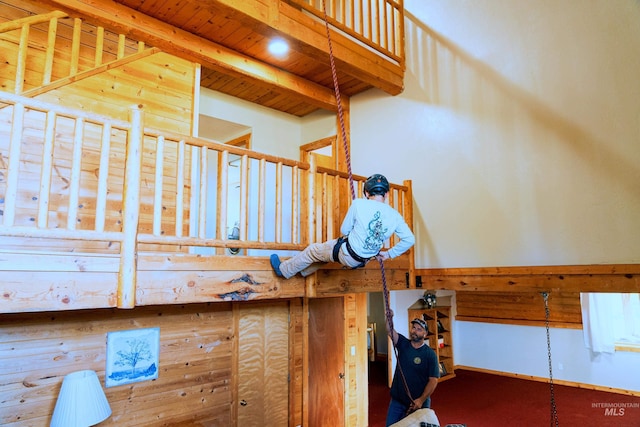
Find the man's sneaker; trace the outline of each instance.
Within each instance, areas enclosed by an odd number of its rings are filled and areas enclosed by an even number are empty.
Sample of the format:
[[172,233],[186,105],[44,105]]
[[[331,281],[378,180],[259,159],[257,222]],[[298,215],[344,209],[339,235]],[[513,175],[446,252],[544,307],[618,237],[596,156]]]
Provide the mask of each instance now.
[[280,266],[281,262],[277,254],[271,254],[270,259],[271,265],[275,273],[278,277],[284,277],[281,271],[280,270]]

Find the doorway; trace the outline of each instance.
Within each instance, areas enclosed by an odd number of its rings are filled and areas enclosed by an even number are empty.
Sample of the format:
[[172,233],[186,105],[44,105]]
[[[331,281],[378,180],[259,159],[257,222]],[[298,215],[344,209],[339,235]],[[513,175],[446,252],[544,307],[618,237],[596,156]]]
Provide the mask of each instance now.
[[309,344],[309,426],[341,426],[345,424],[344,413],[344,397],[345,393],[344,376],[345,363],[344,356],[345,347],[344,326],[344,303],[342,298],[318,298],[309,300],[309,330],[308,334]]

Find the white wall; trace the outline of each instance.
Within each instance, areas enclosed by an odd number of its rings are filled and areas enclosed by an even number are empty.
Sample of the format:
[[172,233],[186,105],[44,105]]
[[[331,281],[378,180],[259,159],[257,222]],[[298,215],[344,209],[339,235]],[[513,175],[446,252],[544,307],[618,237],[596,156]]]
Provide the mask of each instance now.
[[[548,378],[549,372],[547,352],[546,329],[542,327],[525,327],[521,326],[470,322],[457,322],[454,341],[454,358],[456,364],[538,377]],[[625,352],[617,352],[613,354],[592,354],[584,345],[582,330],[558,328],[550,328],[553,375],[554,380],[560,380],[628,390],[640,391],[640,379],[637,374],[640,358],[637,353]]]
[[417,18],[407,20],[407,70],[404,93],[392,98],[374,89],[351,99],[352,163],[359,173],[385,172],[392,180],[412,179],[416,205],[417,267],[449,267],[640,262],[640,78],[640,3],[630,0],[611,2],[577,0],[528,2],[520,0],[498,1],[415,0],[404,3]]
[[302,136],[301,140],[302,144],[311,142],[335,135],[337,134],[337,121],[336,114],[334,113],[320,110],[302,118]]
[[200,114],[206,115],[251,127],[252,131],[251,150],[276,155],[291,159],[299,159],[299,147],[301,143],[302,129],[302,121],[298,117],[279,112],[275,110],[263,107],[214,91],[201,87],[200,98]]
[[[374,89],[351,99],[352,164],[355,170],[364,175],[376,172],[386,174],[392,181],[413,180],[417,268],[616,263],[640,263],[640,78],[640,3],[633,0],[619,0],[614,2],[574,0],[529,2],[522,0],[405,0],[406,9],[412,14],[406,22],[407,68],[404,93],[394,98]],[[547,376],[545,329],[464,322],[455,322],[454,333],[456,364],[541,376]],[[628,375],[640,366],[640,354],[623,352],[595,357],[584,348],[581,331],[553,329],[554,378],[640,391],[640,376]],[[395,302],[396,320],[415,299]]]

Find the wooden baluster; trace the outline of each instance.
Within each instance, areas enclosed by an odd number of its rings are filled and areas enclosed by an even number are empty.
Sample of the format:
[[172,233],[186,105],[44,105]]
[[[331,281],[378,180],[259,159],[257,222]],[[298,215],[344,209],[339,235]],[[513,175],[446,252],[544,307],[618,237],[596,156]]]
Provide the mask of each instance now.
[[77,118],[75,124],[72,157],[72,162],[68,202],[67,225],[67,229],[71,230],[75,230],[77,226],[78,218],[79,195],[81,175],[82,151],[84,135],[84,118]]
[[[200,153],[200,185],[199,208],[199,222],[198,237],[204,239],[206,236],[207,210],[208,177],[208,149],[206,146],[201,148]],[[192,182],[192,189],[193,187],[193,180]]]
[[381,10],[379,1],[374,1],[376,2],[372,5],[372,9],[374,9],[375,17],[375,30],[372,36],[375,43],[380,46],[382,43],[382,29],[383,25],[382,20]]
[[[405,45],[404,41],[405,27],[405,22],[403,18],[404,14],[404,10],[399,8],[398,13],[398,18],[399,16],[397,28],[394,32],[397,31],[399,36],[395,39],[399,49],[393,50],[400,58],[405,58]],[[396,28],[396,26],[393,27]]]
[[78,73],[79,62],[80,44],[82,20],[78,18],[74,18],[73,36],[72,40],[71,57],[69,77]]
[[20,167],[21,147],[25,107],[20,103],[15,103],[12,120],[12,126],[9,151],[9,161],[7,173],[8,175],[6,187],[5,204],[4,208],[3,221],[3,226],[14,226],[16,209],[19,172]]
[[18,94],[22,93],[24,89],[24,85],[26,65],[26,60],[28,49],[28,41],[30,28],[30,24],[24,23],[21,28],[19,47],[16,69],[15,85],[14,92]]
[[367,0],[367,9],[366,13],[368,20],[367,32],[363,32],[363,35],[369,40],[373,41],[373,17],[371,0]]
[[95,230],[100,232],[104,231],[107,205],[106,207],[109,171],[109,157],[111,142],[111,123],[105,123],[102,130],[102,135],[100,159],[100,163],[98,173],[98,185],[96,205],[96,211]]
[[104,27],[97,27],[96,42],[95,49],[94,66],[97,67],[101,65],[103,61],[104,39]]
[[120,59],[124,57],[125,51],[125,46],[126,38],[124,34],[119,34],[118,37],[117,58],[118,59]]
[[317,169],[316,168],[316,161],[314,156],[310,156],[310,169],[308,175],[308,199],[309,205],[307,210],[308,214],[308,231],[307,244],[310,243],[316,242],[315,230],[317,225],[316,214],[316,206],[317,200],[315,192],[316,178]]
[[379,0],[382,1],[382,17],[381,19],[382,23],[382,27],[381,34],[385,37],[380,39],[380,44],[384,46],[385,48],[389,49],[389,8],[386,0]]
[[163,190],[164,158],[165,142],[164,136],[160,135],[157,137],[156,146],[154,192],[153,215],[153,233],[156,237],[161,235],[163,204],[162,206]]
[[241,158],[240,169],[240,213],[239,217],[240,223],[240,240],[247,240],[248,236],[249,219],[248,216],[249,182],[249,162],[248,157],[245,153]]
[[[217,198],[217,212],[216,237],[219,239],[226,239],[227,237],[226,229],[228,213],[227,214],[228,204],[228,196],[229,152],[225,150],[218,154]],[[224,249],[219,247],[216,251],[217,254],[224,254]]]
[[42,157],[42,164],[40,180],[40,190],[38,198],[38,215],[37,226],[40,228],[46,228],[48,224],[48,215],[51,186],[51,177],[53,161],[53,149],[55,137],[56,113],[52,111],[47,112],[45,131],[45,136]]
[[260,159],[259,164],[259,178],[258,183],[259,187],[258,204],[258,242],[264,242],[265,238],[264,234],[266,209],[265,207],[266,203],[265,201],[266,197],[266,159]]
[[[414,230],[413,205],[412,182],[411,180],[405,180],[402,184],[408,188],[403,195],[403,216],[406,222],[412,230]],[[416,285],[415,278],[416,274],[415,273],[416,269],[415,264],[415,245],[408,251],[409,263],[409,288],[414,289]]]
[[365,34],[364,25],[365,27],[364,18],[366,15],[364,8],[363,0],[360,0],[359,3],[359,15],[360,19],[359,28],[358,34],[364,35]]
[[322,174],[322,187],[321,189],[322,193],[321,216],[320,220],[318,222],[319,228],[320,226],[318,241],[324,241],[328,240],[328,236],[327,232],[329,227],[328,218],[329,199],[328,176],[326,172]]
[[[190,162],[184,166],[190,171],[190,176],[188,185],[189,193],[189,207],[188,211],[189,215],[188,237],[195,237],[199,235],[200,225],[202,219],[198,205],[198,201],[202,188],[198,192],[197,188],[197,184],[199,181],[199,170],[201,165],[200,162],[201,158],[200,153],[203,148],[193,145],[192,144],[190,152]],[[193,247],[188,250],[192,251]]]
[[184,185],[185,151],[185,140],[180,140],[178,144],[177,169],[176,186],[176,194],[175,207],[176,211],[175,218],[175,237],[182,237],[183,233],[184,207]]
[[332,200],[333,209],[330,210],[331,220],[332,225],[333,229],[332,237],[337,237],[341,235],[340,227],[342,222],[342,218],[339,214],[340,210],[340,192],[339,194],[340,177],[336,175],[333,177],[332,194]]
[[[281,161],[276,164],[275,189],[275,199],[276,197],[275,206],[275,242],[279,243],[282,242],[282,233],[283,229],[282,225],[283,219],[282,193],[283,189],[282,182],[283,165]],[[292,223],[295,222],[295,218],[292,218]]]
[[[294,166],[292,169],[292,184],[291,219],[291,234],[293,243],[304,243],[307,241],[306,234],[306,229],[300,230],[300,227],[306,227],[306,222],[300,216],[298,207],[300,202],[298,189],[300,172],[298,166]],[[306,213],[306,210],[301,211]]]
[[57,25],[58,21],[57,17],[53,17],[49,22],[47,46],[45,56],[45,63],[43,73],[43,79],[42,84],[45,85],[49,84],[51,82],[53,70],[53,63],[55,52],[55,45],[57,33]]

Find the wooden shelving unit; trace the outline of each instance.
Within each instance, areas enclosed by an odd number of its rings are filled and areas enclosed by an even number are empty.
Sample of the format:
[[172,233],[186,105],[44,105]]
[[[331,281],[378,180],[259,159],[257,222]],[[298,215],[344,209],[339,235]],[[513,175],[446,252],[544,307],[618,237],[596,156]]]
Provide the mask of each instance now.
[[451,306],[437,306],[433,308],[429,308],[422,300],[417,300],[408,310],[408,314],[409,322],[416,318],[422,318],[426,322],[428,329],[428,344],[436,353],[441,370],[443,366],[446,373],[441,373],[440,381],[442,381],[455,377],[454,369],[453,348],[453,343],[451,329]]

